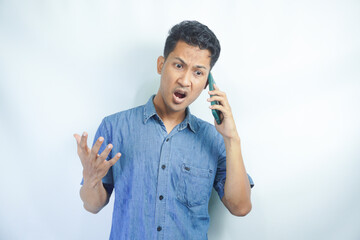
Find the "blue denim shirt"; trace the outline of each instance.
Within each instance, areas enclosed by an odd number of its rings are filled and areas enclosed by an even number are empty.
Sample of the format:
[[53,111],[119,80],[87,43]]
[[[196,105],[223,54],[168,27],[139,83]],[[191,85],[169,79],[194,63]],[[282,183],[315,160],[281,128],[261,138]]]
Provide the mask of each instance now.
[[[107,116],[102,121],[95,135],[93,145],[100,136],[104,137],[104,142],[99,151],[99,155],[109,143],[113,143],[113,148],[107,159],[111,159],[118,151],[123,154],[115,165],[111,167],[108,173],[103,179],[103,183],[109,193],[115,188],[115,198],[110,239],[207,239],[207,234],[209,223],[208,205],[213,186],[221,199],[224,194],[224,186],[226,175],[226,152],[223,138],[217,131],[214,126],[192,115],[187,107],[185,119],[168,134],[165,125],[157,114],[153,102],[154,94],[146,104],[141,106]],[[248,175],[251,187],[254,185],[250,176]]]

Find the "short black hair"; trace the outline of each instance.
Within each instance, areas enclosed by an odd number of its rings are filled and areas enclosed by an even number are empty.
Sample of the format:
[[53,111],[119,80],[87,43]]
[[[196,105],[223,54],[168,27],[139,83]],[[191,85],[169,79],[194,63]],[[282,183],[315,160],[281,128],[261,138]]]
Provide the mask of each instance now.
[[164,50],[164,55],[165,61],[169,54],[175,49],[177,42],[181,40],[188,44],[192,46],[197,46],[201,49],[208,49],[211,53],[210,70],[212,69],[219,57],[221,48],[218,40],[214,33],[205,25],[197,21],[189,21],[187,20],[173,26],[169,31],[169,34],[166,40]]

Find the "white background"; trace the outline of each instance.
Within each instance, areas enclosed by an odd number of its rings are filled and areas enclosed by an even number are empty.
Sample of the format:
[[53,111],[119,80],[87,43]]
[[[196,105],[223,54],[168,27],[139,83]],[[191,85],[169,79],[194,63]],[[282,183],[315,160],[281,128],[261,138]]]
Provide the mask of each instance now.
[[[220,57],[212,72],[221,90],[227,92],[241,140],[242,152],[248,173],[254,178],[255,186],[252,191],[253,210],[245,217],[235,217],[224,207],[214,190],[209,206],[211,221],[208,235],[210,240],[221,239],[290,239],[294,240],[313,239],[360,240],[360,163],[359,159],[360,81],[360,1],[187,1],[167,1],[163,0],[141,1],[50,1],[0,0],[0,143],[1,149],[0,182],[0,239],[107,239],[110,234],[113,200],[96,216],[83,210],[79,195],[82,167],[76,152],[76,143],[72,133],[88,132],[90,145],[103,117],[145,103],[159,87],[159,76],[156,72],[156,59],[162,53],[168,29],[183,20],[198,20],[214,31],[220,41],[222,49]],[[213,124],[205,91],[190,107],[192,113]]]

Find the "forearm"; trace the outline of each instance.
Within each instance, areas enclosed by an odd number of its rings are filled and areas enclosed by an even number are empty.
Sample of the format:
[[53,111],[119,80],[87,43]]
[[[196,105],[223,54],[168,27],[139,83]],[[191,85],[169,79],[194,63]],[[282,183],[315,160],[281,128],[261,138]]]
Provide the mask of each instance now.
[[223,136],[226,150],[226,177],[224,189],[224,195],[222,199],[225,206],[229,209],[232,214],[239,216],[245,216],[251,209],[251,203],[250,196],[251,192],[249,180],[245,168],[241,153],[240,140],[237,132],[235,123],[230,106],[225,93],[219,90],[215,83],[214,86],[214,90],[208,92],[212,96],[208,100],[209,102],[214,101],[219,101],[219,104],[209,106],[212,109],[219,110],[222,114],[223,118],[223,122],[219,125],[214,121],[215,126],[218,132]]
[[231,139],[225,138],[224,139],[226,151],[226,179],[224,189],[224,197],[227,203],[229,208],[234,212],[239,213],[239,215],[246,215],[251,209],[251,202],[250,198],[251,190],[249,181],[241,153],[240,138],[237,136]]
[[80,190],[80,196],[84,204],[84,207],[86,210],[95,214],[99,212],[108,202],[109,201],[109,197],[101,181],[95,184],[91,184],[84,180],[84,183]]

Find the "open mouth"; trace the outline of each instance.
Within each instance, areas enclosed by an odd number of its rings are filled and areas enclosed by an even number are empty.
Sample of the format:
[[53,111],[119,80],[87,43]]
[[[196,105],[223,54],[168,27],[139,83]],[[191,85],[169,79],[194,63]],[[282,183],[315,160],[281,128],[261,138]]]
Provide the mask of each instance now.
[[175,96],[181,99],[186,97],[186,94],[185,93],[175,92],[175,94],[174,92]]
[[174,97],[173,98],[175,103],[178,104],[179,104],[185,101],[185,99],[187,96],[187,92],[181,89],[177,89],[173,94]]
[[187,92],[179,88],[180,89],[176,89],[174,93],[174,95],[178,98],[182,99],[186,97],[187,96]]

